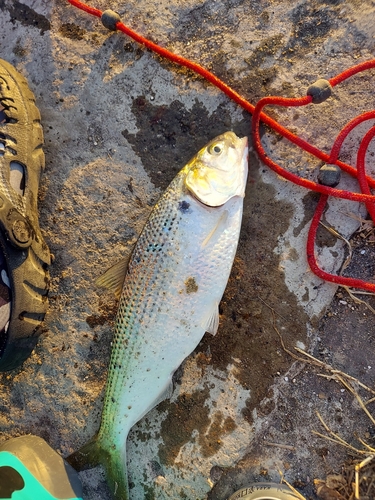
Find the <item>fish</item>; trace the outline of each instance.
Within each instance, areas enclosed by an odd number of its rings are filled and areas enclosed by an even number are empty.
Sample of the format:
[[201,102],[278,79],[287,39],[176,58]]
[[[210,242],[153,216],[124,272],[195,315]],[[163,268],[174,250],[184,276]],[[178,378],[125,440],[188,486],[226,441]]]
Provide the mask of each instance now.
[[115,499],[129,500],[127,471],[126,440],[131,427],[162,400],[172,381],[173,373],[197,346],[206,332],[216,334],[219,323],[219,304],[227,284],[237,248],[241,225],[248,168],[248,138],[238,138],[234,132],[229,131],[212,140],[187,163],[172,181],[153,209],[131,254],[130,260],[109,270],[98,282],[113,288],[120,296],[100,427],[95,437],[66,460],[79,471],[83,465],[102,463],[106,471],[106,478]]

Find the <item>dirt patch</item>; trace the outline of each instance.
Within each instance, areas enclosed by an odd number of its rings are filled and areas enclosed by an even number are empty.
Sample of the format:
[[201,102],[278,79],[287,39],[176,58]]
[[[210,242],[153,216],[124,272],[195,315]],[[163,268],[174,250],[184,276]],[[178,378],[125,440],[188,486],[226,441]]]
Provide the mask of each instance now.
[[40,34],[42,35],[51,29],[51,24],[49,20],[43,15],[38,13],[32,8],[27,5],[16,0],[12,1],[9,5],[5,0],[0,0],[0,8],[6,10],[10,13],[11,21],[14,24],[20,23],[24,26],[28,26],[33,27],[40,29]]
[[63,36],[70,39],[75,40],[82,40],[86,32],[86,31],[79,26],[73,23],[64,23],[59,29],[59,33]]
[[[332,431],[354,448],[365,449],[358,439],[364,440],[369,446],[374,446],[375,432],[370,420],[359,406],[356,398],[337,382],[318,375],[329,373],[313,367],[310,363],[296,363],[292,371],[271,395],[263,400],[258,407],[266,407],[267,422],[258,441],[251,444],[251,450],[237,465],[234,469],[223,471],[216,485],[208,496],[210,500],[224,500],[233,491],[253,481],[267,480],[280,481],[278,470],[288,470],[293,463],[293,484],[307,499],[324,498],[318,497],[314,479],[319,478],[324,485],[331,474],[339,474],[343,482],[336,487],[346,500],[353,497],[354,465],[365,457],[313,434],[315,430],[331,438],[317,417],[318,412]],[[372,346],[375,342],[374,313],[363,304],[356,303],[344,290],[339,288],[329,308],[319,323],[318,341],[313,353],[316,358],[354,377],[369,387],[373,387],[374,353]],[[374,272],[375,245],[368,241],[368,233],[360,231],[354,235],[351,241],[353,256],[350,264],[343,275],[373,280]],[[372,495],[373,464],[371,463],[360,472],[360,495]],[[372,396],[354,385],[366,402]],[[371,306],[375,309],[375,298],[360,296]],[[367,409],[375,416],[375,407],[373,402]]]
[[[182,395],[175,404],[170,405],[170,402],[163,403],[159,406],[159,410],[163,412],[169,405],[168,412],[168,416],[163,423],[162,430],[164,444],[159,447],[159,456],[162,464],[173,464],[182,445],[190,440],[191,435],[194,430],[200,430],[204,432],[209,427],[208,408],[202,411],[204,403],[208,396],[208,388],[204,391],[197,391],[190,395],[186,394]],[[197,414],[197,407],[201,410]],[[207,443],[206,446],[211,446]]]

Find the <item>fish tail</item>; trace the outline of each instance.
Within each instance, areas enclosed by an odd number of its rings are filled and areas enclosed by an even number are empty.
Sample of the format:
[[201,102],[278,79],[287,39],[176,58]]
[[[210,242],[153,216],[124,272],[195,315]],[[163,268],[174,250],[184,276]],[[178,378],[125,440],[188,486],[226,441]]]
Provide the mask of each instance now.
[[70,455],[65,459],[75,470],[80,471],[95,467],[100,464],[104,467],[108,484],[116,500],[129,500],[128,477],[127,475],[125,450],[119,450],[114,446],[107,449],[102,446],[97,434],[78,450]]

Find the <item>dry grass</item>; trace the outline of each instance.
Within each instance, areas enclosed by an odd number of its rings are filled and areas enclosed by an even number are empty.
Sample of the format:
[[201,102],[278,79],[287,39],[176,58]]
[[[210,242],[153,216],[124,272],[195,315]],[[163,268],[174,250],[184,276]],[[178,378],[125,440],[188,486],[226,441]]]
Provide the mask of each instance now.
[[[341,474],[330,475],[323,481],[318,479],[314,481],[318,496],[323,500],[375,500],[375,449],[362,438],[356,435],[358,446],[354,446],[348,443],[336,433],[331,430],[321,415],[317,411],[317,416],[325,432],[313,431],[315,435],[346,448],[352,457],[358,456],[358,458],[352,458],[343,464]],[[287,348],[276,325],[276,313],[274,309],[259,297],[262,302],[272,311],[272,325],[280,340],[283,350],[296,360],[316,367],[326,372],[317,374],[329,380],[335,380],[354,396],[360,407],[366,415],[375,429],[375,419],[368,409],[368,405],[375,401],[375,390],[369,387],[356,378],[316,358],[302,349],[295,347],[297,355]],[[352,291],[347,288],[347,292],[355,300],[362,303],[358,298],[354,296]],[[374,314],[375,310],[365,303]],[[277,444],[269,443],[275,446]]]
[[[355,436],[358,442],[358,447],[352,445],[347,442],[336,433],[332,431],[319,413],[317,411],[317,415],[326,433],[312,431],[316,435],[346,448],[352,455],[357,455],[361,458],[351,460],[349,463],[343,464],[341,476],[343,480],[338,482],[336,488],[330,488],[327,477],[324,485],[329,489],[335,491],[341,495],[335,498],[342,498],[346,500],[371,500],[375,498],[375,449],[359,436]],[[341,384],[344,388],[354,396],[360,407],[369,419],[375,429],[375,419],[367,407],[374,399],[375,391],[364,384],[354,377],[334,368],[328,364],[319,360],[301,349],[295,348],[302,355],[306,357],[305,361],[323,369],[328,373],[318,375],[330,380],[334,380]],[[327,492],[325,488],[324,495],[320,496],[323,499],[334,498],[334,496],[324,496]],[[365,392],[367,399],[360,395],[360,391]],[[317,487],[317,492],[319,496],[319,487]]]

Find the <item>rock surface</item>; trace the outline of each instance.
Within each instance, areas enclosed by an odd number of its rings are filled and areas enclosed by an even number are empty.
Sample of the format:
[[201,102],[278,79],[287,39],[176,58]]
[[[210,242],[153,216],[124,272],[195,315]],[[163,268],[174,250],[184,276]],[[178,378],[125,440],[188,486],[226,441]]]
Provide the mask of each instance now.
[[[111,294],[96,287],[95,278],[128,253],[157,199],[180,168],[209,140],[228,129],[249,137],[251,117],[201,78],[157,56],[118,32],[107,31],[98,20],[59,0],[0,0],[1,55],[27,77],[42,115],[45,137],[46,168],[40,185],[40,223],[55,259],[51,269],[50,309],[37,348],[21,369],[0,375],[0,441],[28,433],[39,435],[65,457],[86,441],[98,430],[117,303]],[[283,349],[277,329],[290,352],[297,345],[368,384],[373,384],[375,331],[372,311],[312,275],[305,258],[306,235],[318,196],[275,176],[250,150],[248,182],[241,238],[231,277],[220,308],[221,322],[217,336],[207,335],[174,376],[174,393],[134,427],[128,441],[131,499],[197,499],[224,500],[237,489],[258,478],[280,480],[279,470],[307,497],[315,498],[313,479],[338,469],[347,457],[347,451],[312,434],[313,429],[323,430],[315,412],[319,411],[336,432],[348,440],[373,432],[353,397],[334,381],[321,379],[312,365],[296,361]],[[210,69],[252,103],[266,95],[299,96],[318,78],[330,78],[348,67],[373,57],[375,40],[374,5],[372,1],[223,0],[145,0],[108,3],[99,0],[91,6],[117,11],[128,26],[163,46]],[[279,122],[323,150],[329,151],[336,134],[350,119],[373,107],[373,72],[367,72],[336,87],[330,100],[303,108],[268,110]],[[262,137],[268,155],[292,171],[316,180],[321,164],[266,128]],[[352,235],[367,211],[357,204],[331,199],[324,220],[346,238]],[[326,271],[338,272],[345,256],[346,244],[321,227],[317,241],[318,258]],[[347,273],[369,279],[374,278],[374,244],[370,237],[357,237],[353,244],[357,252]],[[87,500],[110,499],[100,467],[81,474]],[[345,142],[341,159],[354,164],[360,140],[369,124],[356,129]],[[357,190],[356,182],[343,173],[339,188]]]

